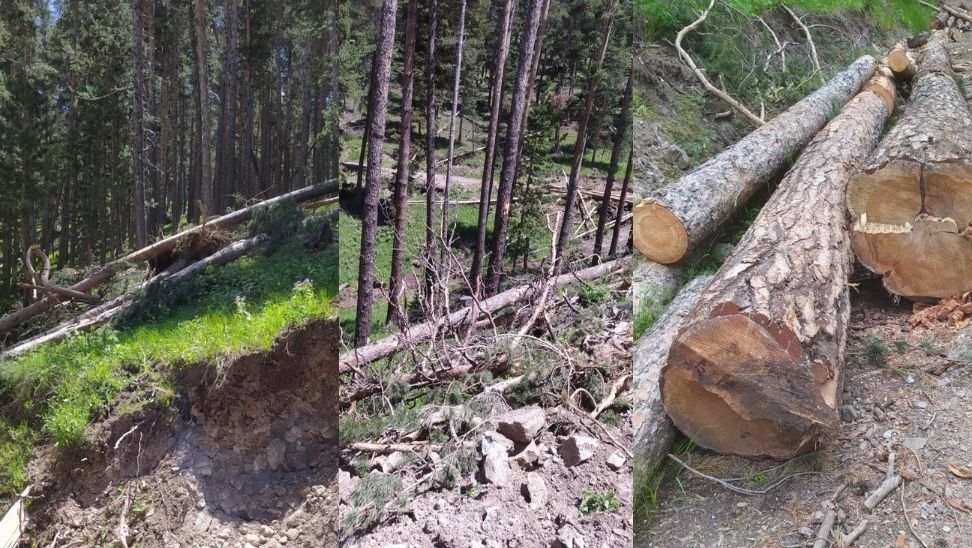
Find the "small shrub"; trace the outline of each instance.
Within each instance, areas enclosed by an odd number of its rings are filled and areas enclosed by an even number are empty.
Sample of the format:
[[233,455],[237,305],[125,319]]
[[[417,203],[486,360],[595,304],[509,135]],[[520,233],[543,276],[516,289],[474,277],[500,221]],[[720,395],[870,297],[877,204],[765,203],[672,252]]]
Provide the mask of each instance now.
[[598,494],[590,492],[585,492],[583,497],[578,506],[581,513],[587,515],[599,512],[614,512],[620,508],[620,502],[614,492],[603,494]]
[[274,253],[290,240],[302,228],[302,213],[296,202],[292,200],[286,200],[267,207],[262,207],[255,210],[247,228],[251,237],[260,234],[267,234],[267,239],[266,251],[270,254]]
[[602,285],[585,285],[579,291],[578,296],[581,304],[586,307],[592,306],[607,301],[611,294],[609,289]]

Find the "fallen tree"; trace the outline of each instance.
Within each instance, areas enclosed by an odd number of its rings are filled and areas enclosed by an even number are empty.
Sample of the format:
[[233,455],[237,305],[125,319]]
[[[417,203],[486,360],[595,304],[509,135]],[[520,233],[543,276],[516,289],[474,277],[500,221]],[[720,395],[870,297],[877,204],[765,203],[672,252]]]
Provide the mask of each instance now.
[[[62,340],[73,334],[91,330],[105,324],[135,303],[137,295],[133,293],[126,293],[106,303],[91,309],[74,319],[46,333],[33,337],[7,349],[1,354],[0,358],[10,358],[35,348],[45,343]],[[164,290],[201,274],[209,267],[224,265],[246,255],[266,239],[266,235],[258,235],[254,237],[238,241],[205,258],[199,260],[186,266],[184,262],[177,268],[161,274],[142,284],[139,291],[146,292],[154,289]]]
[[632,420],[634,435],[634,454],[637,461],[647,469],[653,469],[667,452],[675,436],[675,428],[664,410],[658,385],[661,369],[667,362],[671,346],[689,314],[698,302],[702,292],[711,280],[711,276],[701,276],[686,284],[665,311],[634,345],[632,352],[633,362],[633,381],[630,396],[633,405]]
[[[107,264],[86,278],[66,289],[76,292],[86,293],[111,279],[120,271],[130,264],[138,264],[155,258],[174,249],[180,241],[190,235],[213,229],[223,229],[240,224],[250,219],[255,210],[291,200],[300,203],[327,194],[337,192],[339,185],[335,180],[305,187],[301,189],[269,199],[225,215],[211,219],[200,225],[161,240]],[[0,335],[42,313],[58,302],[64,300],[63,295],[50,295],[0,319]]]
[[887,67],[891,70],[897,80],[903,82],[910,82],[916,71],[914,60],[911,54],[905,44],[902,43],[895,46],[889,53],[886,60]]
[[[340,373],[347,373],[380,359],[393,355],[412,346],[429,341],[445,327],[457,328],[506,307],[538,294],[540,289],[531,284],[526,284],[509,289],[479,302],[477,306],[466,307],[456,311],[443,318],[430,321],[410,327],[405,332],[393,334],[376,342],[350,350],[340,356]],[[628,258],[623,258],[578,271],[559,275],[550,281],[549,286],[552,289],[576,282],[597,279],[626,265]]]
[[634,208],[634,245],[648,258],[658,263],[669,264],[681,261],[691,249],[714,234],[759,189],[791,161],[793,157],[836,112],[836,108],[843,105],[861,89],[875,71],[876,62],[871,56],[863,56],[819,89],[682,178],[660,189]]
[[882,276],[885,287],[894,294],[916,300],[933,299],[960,295],[972,289],[972,120],[964,98],[955,82],[945,46],[947,38],[944,32],[934,32],[919,53],[918,70],[908,105],[868,161],[862,174],[849,184],[847,204],[853,223],[851,231],[853,249],[859,261],[870,270]]
[[672,346],[668,360],[661,373],[660,390],[665,409],[676,426],[699,445],[722,453],[783,459],[815,449],[822,434],[836,428],[849,309],[847,280],[852,258],[845,217],[845,186],[877,143],[890,112],[881,96],[865,89],[846,105],[842,112],[815,136],[704,292]]

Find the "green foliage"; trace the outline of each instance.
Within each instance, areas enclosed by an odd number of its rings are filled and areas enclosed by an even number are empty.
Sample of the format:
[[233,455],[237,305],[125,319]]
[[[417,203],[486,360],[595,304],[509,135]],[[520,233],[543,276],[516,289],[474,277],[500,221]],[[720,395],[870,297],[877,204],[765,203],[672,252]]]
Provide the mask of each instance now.
[[32,449],[36,435],[33,429],[24,424],[18,425],[11,424],[0,417],[0,498],[20,492],[28,484],[27,465],[32,455]]
[[588,307],[596,305],[607,301],[611,297],[611,292],[609,288],[597,283],[589,285],[583,285],[578,292],[579,301],[581,305]]
[[355,489],[349,497],[352,507],[344,517],[343,526],[346,534],[350,535],[357,531],[365,530],[384,519],[389,513],[394,513],[404,510],[409,503],[400,477],[393,475],[374,472],[361,477]]
[[[684,469],[669,459],[663,459],[657,462],[645,463],[636,461],[633,473],[633,518],[636,531],[641,530],[648,525],[654,512],[658,505],[658,492],[667,482],[678,481],[683,470]],[[674,442],[671,449],[671,453],[681,458],[685,456],[695,448],[695,444],[689,439],[683,437]]]
[[620,508],[620,502],[614,492],[610,492],[605,494],[598,494],[591,492],[585,492],[584,496],[578,505],[578,509],[585,515],[601,512],[614,512]]
[[874,366],[883,366],[886,362],[888,354],[888,347],[884,341],[874,336],[866,336],[861,341],[864,356],[868,364]]
[[250,237],[260,234],[267,234],[267,244],[265,248],[268,253],[272,254],[292,238],[302,228],[303,214],[296,201],[288,200],[266,207],[262,207],[255,210],[247,228]]

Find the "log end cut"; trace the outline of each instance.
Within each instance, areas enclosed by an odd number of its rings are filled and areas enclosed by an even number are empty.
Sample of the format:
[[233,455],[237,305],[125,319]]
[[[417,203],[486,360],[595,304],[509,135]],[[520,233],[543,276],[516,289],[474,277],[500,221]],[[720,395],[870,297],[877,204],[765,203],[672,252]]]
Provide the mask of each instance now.
[[755,458],[787,459],[816,449],[822,435],[837,427],[838,368],[833,365],[807,361],[795,334],[757,315],[736,311],[693,323],[681,332],[673,345],[660,381],[662,399],[666,410],[676,426],[699,445],[720,452]]
[[633,213],[633,236],[634,244],[641,253],[651,260],[661,264],[673,264],[682,260],[688,251],[689,241],[688,233],[682,221],[664,206],[647,199],[635,207]]

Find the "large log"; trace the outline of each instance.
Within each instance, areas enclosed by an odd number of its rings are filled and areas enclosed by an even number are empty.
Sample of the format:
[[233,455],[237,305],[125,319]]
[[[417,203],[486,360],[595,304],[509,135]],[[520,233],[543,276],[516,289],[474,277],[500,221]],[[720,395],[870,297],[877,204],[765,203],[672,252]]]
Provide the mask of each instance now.
[[[113,278],[115,274],[132,263],[138,264],[152,259],[174,249],[179,242],[190,234],[209,229],[224,229],[248,221],[257,209],[290,200],[301,202],[313,199],[322,195],[337,192],[340,185],[335,180],[308,186],[298,190],[269,199],[225,215],[211,219],[200,225],[161,240],[107,264],[88,277],[69,287],[69,290],[86,293]],[[5,333],[14,327],[44,312],[61,299],[56,296],[48,296],[0,319],[0,334]]]
[[852,220],[852,245],[859,261],[870,270],[882,276],[885,287],[892,293],[915,300],[934,299],[959,295],[972,289],[972,125],[968,107],[954,79],[945,46],[947,38],[943,32],[935,32],[919,53],[919,68],[909,103],[869,160],[863,173],[849,184],[847,201]]
[[751,457],[787,458],[816,448],[822,434],[836,428],[849,309],[847,279],[853,262],[846,226],[845,187],[877,143],[889,114],[886,102],[875,93],[865,90],[847,104],[844,110],[813,139],[709,285],[671,349],[659,382],[664,406],[677,427],[698,444],[717,451]]
[[887,67],[891,70],[897,80],[903,82],[910,82],[916,72],[916,68],[913,57],[904,43],[900,43],[893,48],[889,53],[886,60]]
[[711,276],[701,276],[686,284],[648,331],[633,346],[633,379],[630,397],[633,407],[634,454],[639,463],[649,470],[655,467],[667,451],[675,437],[675,429],[664,410],[658,385],[661,369],[667,362],[671,346],[691,310],[696,306],[702,292],[711,280]]
[[[127,293],[97,307],[91,309],[74,319],[54,329],[13,346],[0,353],[0,358],[11,358],[44,344],[62,340],[76,333],[92,330],[108,322],[130,306],[136,297],[134,293]],[[209,266],[220,266],[233,261],[247,254],[267,238],[264,234],[233,243],[209,256],[171,273],[161,274],[143,284],[140,290],[146,291],[154,287],[163,288],[172,287],[173,284],[190,279],[203,273]]]
[[[410,327],[407,332],[392,334],[376,342],[350,350],[340,356],[340,373],[346,373],[380,359],[390,356],[411,346],[429,341],[443,328],[447,326],[456,327],[461,326],[539,293],[534,284],[526,284],[509,289],[479,302],[479,307],[467,307],[454,312],[442,319],[430,321]],[[623,267],[628,262],[626,257],[578,271],[559,275],[551,281],[550,288],[554,289],[578,281],[584,281],[596,279]]]
[[691,249],[714,234],[760,188],[773,178],[844,104],[859,91],[875,71],[876,63],[873,57],[863,56],[819,89],[682,178],[660,189],[634,208],[634,245],[648,258],[663,265],[681,261]]

